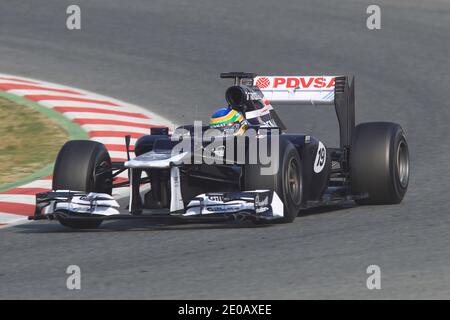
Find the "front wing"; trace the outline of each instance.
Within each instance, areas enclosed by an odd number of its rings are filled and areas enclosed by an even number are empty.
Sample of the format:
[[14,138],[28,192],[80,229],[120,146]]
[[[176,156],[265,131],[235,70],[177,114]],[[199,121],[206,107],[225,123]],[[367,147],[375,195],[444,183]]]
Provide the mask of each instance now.
[[124,219],[166,219],[170,218],[182,220],[196,221],[212,220],[272,220],[282,218],[284,213],[283,204],[276,192],[267,190],[260,190],[237,192],[219,192],[201,194],[191,200],[183,211],[174,212],[159,210],[155,213],[154,209],[139,215],[125,214],[119,213],[119,204],[109,194],[76,192],[64,190],[47,192],[36,194],[36,207],[34,215],[29,217],[29,220],[57,219],[61,217],[68,219],[87,219],[92,218],[105,220]]

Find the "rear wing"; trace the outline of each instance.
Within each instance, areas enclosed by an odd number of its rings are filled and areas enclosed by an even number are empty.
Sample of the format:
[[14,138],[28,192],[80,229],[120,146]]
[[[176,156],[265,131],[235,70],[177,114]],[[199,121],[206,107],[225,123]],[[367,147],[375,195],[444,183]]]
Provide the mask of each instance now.
[[334,102],[335,76],[260,76],[254,78],[254,83],[263,93],[265,98],[274,104],[331,104]]
[[334,105],[339,124],[340,136],[340,144],[341,148],[350,147],[353,131],[355,127],[355,108],[354,77],[342,76],[258,76],[253,73],[232,72],[221,74],[221,78],[235,78],[235,86],[243,85],[255,87],[255,89],[261,91],[265,100],[269,103],[277,106],[310,104],[315,105]]

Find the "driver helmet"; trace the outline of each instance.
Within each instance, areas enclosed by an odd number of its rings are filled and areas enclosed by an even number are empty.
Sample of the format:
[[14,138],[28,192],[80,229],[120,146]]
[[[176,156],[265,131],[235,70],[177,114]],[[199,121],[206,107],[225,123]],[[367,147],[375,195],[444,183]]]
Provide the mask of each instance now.
[[213,114],[209,122],[210,128],[218,129],[225,135],[243,135],[249,125],[243,114],[230,107],[225,107],[218,110]]

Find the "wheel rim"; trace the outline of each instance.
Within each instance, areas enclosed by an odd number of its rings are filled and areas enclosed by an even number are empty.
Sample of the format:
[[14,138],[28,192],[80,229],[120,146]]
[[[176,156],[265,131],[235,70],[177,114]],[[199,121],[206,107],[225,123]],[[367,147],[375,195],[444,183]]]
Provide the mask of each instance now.
[[405,142],[404,141],[400,141],[400,142],[397,149],[397,172],[400,184],[404,189],[408,185],[409,177],[409,155],[407,146]]
[[297,160],[294,158],[289,160],[289,164],[287,170],[286,189],[290,198],[295,205],[299,205],[301,203],[302,185],[299,172],[299,166]]

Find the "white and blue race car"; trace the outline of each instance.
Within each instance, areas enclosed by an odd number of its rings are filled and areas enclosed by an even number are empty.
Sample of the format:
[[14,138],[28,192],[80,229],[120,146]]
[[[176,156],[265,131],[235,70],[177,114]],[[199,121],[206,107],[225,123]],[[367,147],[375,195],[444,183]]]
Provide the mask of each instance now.
[[[182,221],[221,221],[231,219],[248,219],[253,221],[292,222],[302,209],[320,205],[335,204],[353,201],[359,204],[393,204],[401,202],[408,186],[409,176],[409,153],[405,135],[400,125],[388,122],[375,122],[355,124],[354,80],[346,76],[257,76],[251,73],[233,72],[220,74],[222,78],[233,78],[235,83],[226,90],[226,99],[230,107],[244,116],[248,124],[246,133],[239,136],[210,133],[208,126],[198,127],[191,125],[182,126],[170,133],[168,128],[152,128],[150,134],[139,138],[135,145],[135,157],[123,162],[112,162],[105,146],[98,142],[85,140],[68,141],[61,149],[55,162],[52,191],[36,194],[36,211],[31,220],[56,219],[63,225],[74,228],[93,228],[110,219],[178,219]],[[309,134],[289,134],[273,107],[288,104],[334,105],[339,124],[340,146],[328,147],[317,138]],[[113,188],[129,186],[129,201],[126,214],[120,212],[118,202],[111,197]],[[127,182],[115,183],[115,177],[126,170],[129,178]],[[129,154],[130,137],[126,136],[124,141]]]

